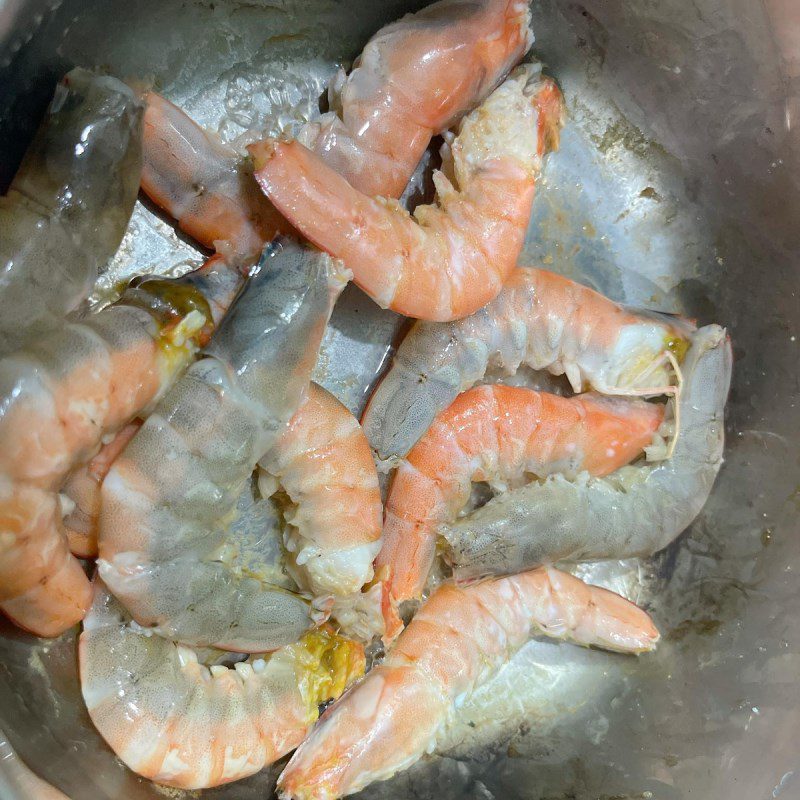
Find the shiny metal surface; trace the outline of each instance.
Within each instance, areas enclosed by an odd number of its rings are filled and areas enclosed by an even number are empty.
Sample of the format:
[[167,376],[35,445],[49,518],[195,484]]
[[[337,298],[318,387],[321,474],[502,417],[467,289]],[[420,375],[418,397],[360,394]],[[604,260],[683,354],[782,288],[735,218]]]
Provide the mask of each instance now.
[[[800,548],[800,380],[796,371],[800,355],[800,143],[796,131],[800,22],[793,0],[561,0],[534,3],[535,50],[563,86],[571,115],[561,151],[549,161],[526,246],[529,258],[625,300],[728,325],[735,345],[734,387],[729,408],[727,457],[708,507],[686,535],[649,563],[587,565],[582,572],[647,604],[665,636],[657,653],[637,660],[535,641],[463,706],[440,752],[392,781],[365,789],[363,798],[458,798],[707,800],[800,797]],[[74,64],[105,67],[121,76],[150,76],[164,93],[228,140],[242,145],[257,129],[282,127],[316,112],[320,89],[337,64],[353,58],[372,31],[420,2],[303,0],[0,0],[0,181],[7,182],[59,74]],[[120,764],[93,729],[79,698],[73,634],[41,643],[5,624],[0,630],[0,725],[21,757],[40,775],[76,800],[181,796],[138,779]],[[339,304],[318,370],[319,379],[353,409],[359,409],[398,325],[351,287]],[[201,256],[143,206],[107,279],[138,271],[182,271]],[[262,798],[271,791],[275,769],[202,795],[209,798]]]

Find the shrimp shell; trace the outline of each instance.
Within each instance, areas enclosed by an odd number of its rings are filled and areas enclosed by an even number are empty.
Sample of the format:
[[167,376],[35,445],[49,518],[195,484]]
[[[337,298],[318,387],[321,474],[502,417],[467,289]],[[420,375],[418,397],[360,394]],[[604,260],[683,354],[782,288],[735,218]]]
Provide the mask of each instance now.
[[627,467],[605,477],[582,477],[574,482],[555,474],[542,483],[531,484],[494,499],[468,517],[440,527],[439,532],[449,544],[445,556],[452,565],[456,579],[463,582],[489,575],[512,574],[542,563],[651,555],[666,546],[694,520],[707,500],[722,462],[724,443],[724,409],[731,381],[732,357],[730,343],[723,328],[712,324],[695,332],[684,366],[684,382],[680,399],[681,430],[671,458],[661,463]]
[[269,650],[296,640],[302,632],[325,616],[301,597],[265,583],[258,578],[258,565],[230,564],[234,554],[226,530],[241,490],[260,458],[272,447],[304,397],[330,311],[348,276],[327,256],[284,239],[267,246],[258,271],[251,277],[206,350],[206,356],[193,364],[164,396],[107,475],[102,490],[98,569],[103,581],[139,623],[170,639],[251,653]]

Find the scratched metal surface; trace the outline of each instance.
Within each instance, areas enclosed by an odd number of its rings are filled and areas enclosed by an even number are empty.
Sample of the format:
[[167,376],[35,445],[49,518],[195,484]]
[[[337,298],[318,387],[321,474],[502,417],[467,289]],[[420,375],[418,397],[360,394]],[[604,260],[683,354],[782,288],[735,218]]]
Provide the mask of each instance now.
[[[683,538],[653,561],[586,566],[583,575],[648,605],[665,636],[657,653],[637,660],[540,641],[531,642],[490,682],[464,703],[436,754],[390,782],[369,787],[360,798],[614,799],[800,798],[800,595],[797,585],[800,502],[800,388],[797,375],[800,272],[797,268],[800,168],[794,122],[797,105],[796,58],[781,61],[763,4],[749,0],[543,0],[534,4],[535,50],[563,85],[570,116],[561,151],[550,159],[534,209],[525,258],[592,285],[618,299],[728,324],[737,351],[726,462],[706,510]],[[105,67],[122,76],[151,77],[162,92],[238,147],[262,130],[276,131],[317,113],[319,92],[336,66],[353,58],[373,30],[422,2],[202,0],[8,0],[0,3],[0,180],[7,181],[57,75],[73,64]],[[21,757],[40,775],[75,800],[184,796],[137,778],[119,763],[94,731],[79,698],[73,633],[44,644],[4,625],[0,631],[0,725]],[[356,412],[389,352],[398,322],[350,287],[337,307],[316,376]],[[122,249],[97,288],[100,300],[119,277],[146,271],[177,273],[202,260],[201,254],[141,205]],[[202,796],[242,800],[270,795],[275,769]],[[772,13],[785,14],[791,2],[768,0]],[[784,45],[792,30],[781,17],[777,40]],[[3,785],[11,797],[25,795],[11,782]]]

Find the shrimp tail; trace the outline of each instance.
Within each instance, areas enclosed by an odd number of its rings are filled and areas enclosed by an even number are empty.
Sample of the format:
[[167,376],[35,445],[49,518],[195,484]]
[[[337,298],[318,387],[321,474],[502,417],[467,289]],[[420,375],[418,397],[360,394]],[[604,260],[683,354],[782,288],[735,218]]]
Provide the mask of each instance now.
[[0,563],[2,567],[0,590],[0,609],[19,626],[36,635],[50,637],[59,635],[83,618],[91,602],[91,587],[80,563],[70,555],[61,519],[61,507],[56,494],[32,486],[16,484],[5,478],[0,478],[0,529],[4,534],[0,539]]

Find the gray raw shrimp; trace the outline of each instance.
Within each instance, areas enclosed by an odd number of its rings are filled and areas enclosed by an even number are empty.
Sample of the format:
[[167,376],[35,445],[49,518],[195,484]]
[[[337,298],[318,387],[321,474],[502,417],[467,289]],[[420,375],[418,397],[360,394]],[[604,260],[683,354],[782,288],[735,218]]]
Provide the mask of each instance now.
[[44,122],[32,142],[6,196],[0,199],[0,348],[6,352],[17,348],[29,335],[38,333],[76,308],[90,292],[100,268],[118,250],[138,193],[142,161],[141,141],[143,105],[132,89],[117,79],[78,68],[70,71],[58,86]]
[[468,581],[488,575],[512,574],[543,563],[651,555],[666,546],[692,522],[707,500],[721,464],[724,444],[724,409],[731,379],[732,359],[730,343],[723,328],[711,324],[695,332],[686,358],[680,405],[680,432],[671,458],[658,463],[625,467],[605,477],[584,477],[574,481],[557,474],[540,483],[533,483],[495,498],[469,516],[438,529],[447,541],[446,559],[452,564],[457,581]]
[[171,639],[200,646],[208,645],[246,652],[263,652],[293,641],[325,615],[303,598],[259,580],[259,564],[241,564],[227,531],[241,490],[258,462],[280,436],[305,395],[324,330],[335,300],[349,277],[331,258],[286,239],[267,246],[257,273],[252,276],[202,357],[173,385],[114,464],[103,483],[98,568],[104,582],[138,622]]

